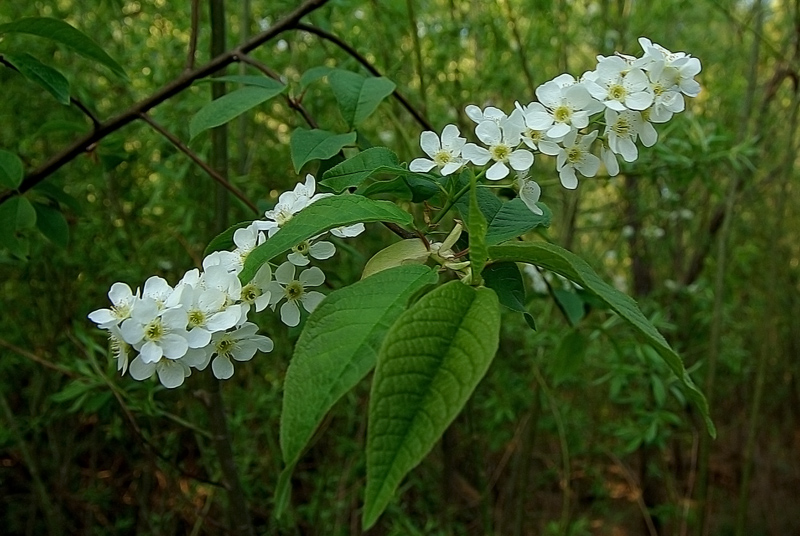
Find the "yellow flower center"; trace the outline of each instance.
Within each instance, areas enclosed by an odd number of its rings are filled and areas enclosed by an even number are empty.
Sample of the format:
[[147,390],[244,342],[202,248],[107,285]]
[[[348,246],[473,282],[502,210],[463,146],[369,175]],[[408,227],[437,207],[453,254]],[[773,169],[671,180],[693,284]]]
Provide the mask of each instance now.
[[452,161],[452,156],[450,152],[442,149],[442,150],[437,151],[433,158],[434,163],[439,167],[443,167]]
[[574,164],[582,160],[583,151],[578,147],[574,146],[567,149],[567,159],[570,163]]
[[188,323],[189,327],[196,327],[201,325],[205,323],[206,319],[205,315],[202,311],[198,310],[194,310],[189,313],[188,318]]
[[285,292],[286,299],[290,301],[294,301],[300,299],[304,293],[304,289],[300,281],[295,280],[286,285]]
[[568,106],[564,105],[559,105],[554,111],[554,117],[556,121],[562,123],[566,122],[570,120],[572,114],[572,110]]
[[158,341],[162,338],[164,334],[164,330],[161,321],[161,317],[153,319],[144,329],[145,334],[145,338],[149,341]]
[[611,129],[620,137],[629,137],[631,132],[631,125],[628,119],[623,117],[619,117],[614,125]]
[[490,151],[492,158],[496,161],[503,162],[507,161],[512,151],[512,149],[507,145],[503,144],[499,144],[492,147]]
[[617,101],[624,100],[626,94],[626,90],[622,85],[618,84],[614,84],[609,87],[608,93],[610,98],[614,100],[619,100]]

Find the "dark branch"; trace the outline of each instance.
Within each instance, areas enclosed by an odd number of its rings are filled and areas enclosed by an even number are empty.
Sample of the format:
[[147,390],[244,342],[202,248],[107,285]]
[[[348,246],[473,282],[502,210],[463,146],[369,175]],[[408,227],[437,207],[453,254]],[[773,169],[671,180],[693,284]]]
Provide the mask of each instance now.
[[[289,107],[301,114],[308,125],[315,129],[319,128],[318,124],[303,105],[296,99],[286,94],[286,100]],[[241,62],[246,63],[250,65],[263,73],[267,76],[277,81],[281,81],[279,74],[274,71],[267,66],[259,62],[250,56],[248,55],[244,55],[239,58]]]
[[[350,55],[365,67],[369,72],[375,76],[382,76],[380,72],[363,56],[348,44],[336,36],[325,31],[317,27],[303,23],[298,23],[293,28],[308,32],[333,43]],[[400,103],[414,118],[421,126],[427,130],[431,131],[435,130],[431,124],[399,91],[395,90],[392,94]]]
[[185,154],[198,165],[217,182],[239,199],[255,213],[259,214],[260,212],[256,206],[239,190],[234,186],[224,177],[212,168],[178,138],[146,114],[142,113],[140,117],[166,138],[178,149]]
[[218,56],[199,68],[185,73],[166,85],[149,97],[139,102],[119,115],[98,125],[95,130],[79,139],[38,168],[29,173],[20,185],[16,192],[10,191],[0,195],[0,203],[14,195],[28,191],[66,164],[85,152],[94,144],[137,119],[143,114],[191,86],[194,81],[204,78],[237,61],[242,56],[286,31],[297,27],[301,18],[325,4],[329,0],[307,0],[293,12],[268,29],[232,50]]

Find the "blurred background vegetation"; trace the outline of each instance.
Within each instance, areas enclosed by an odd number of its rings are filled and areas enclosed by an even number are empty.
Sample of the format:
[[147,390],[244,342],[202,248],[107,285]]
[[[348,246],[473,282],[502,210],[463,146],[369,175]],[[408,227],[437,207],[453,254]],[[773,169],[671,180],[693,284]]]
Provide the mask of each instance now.
[[[464,105],[494,105],[507,110],[534,100],[534,87],[565,71],[577,76],[595,66],[595,54],[641,54],[636,38],[645,36],[673,51],[686,51],[702,60],[702,94],[668,124],[659,126],[659,142],[617,178],[585,179],[574,193],[559,187],[553,161],[539,157],[534,173],[555,216],[548,236],[586,258],[605,278],[634,296],[680,354],[709,399],[720,437],[712,442],[661,361],[609,312],[595,308],[590,298],[553,282],[558,300],[531,290],[528,303],[539,331],[508,313],[498,356],[469,404],[428,458],[410,474],[397,499],[369,534],[440,535],[799,535],[800,439],[797,320],[800,316],[796,153],[800,74],[800,2],[784,0],[501,0],[494,2],[447,0],[366,1],[333,0],[304,20],[343,39],[390,79],[438,131],[451,121],[470,131]],[[214,232],[216,186],[202,170],[141,120],[111,135],[26,195],[58,197],[70,225],[66,248],[33,234],[27,261],[0,252],[0,522],[2,534],[226,534],[226,501],[197,373],[176,391],[118,376],[103,335],[85,316],[107,303],[106,292],[115,280],[138,286],[154,272],[173,283],[199,260]],[[276,343],[275,351],[240,366],[223,389],[240,476],[258,534],[359,534],[368,387],[365,383],[338,404],[294,474],[294,500],[286,520],[272,520],[274,490],[281,467],[278,436],[282,380],[297,334],[266,313],[259,321]],[[6,34],[0,44],[5,51],[29,51],[67,74],[75,95],[102,119],[114,116],[185,72],[191,25],[190,3],[161,0],[40,0],[0,3],[0,23],[28,16],[59,17],[91,36],[130,74],[127,83],[65,49],[30,36]],[[307,124],[284,100],[275,99],[229,125],[228,179],[263,209],[301,178],[292,169],[287,142],[293,128]],[[36,168],[92,125],[76,107],[65,107],[9,69],[0,69],[0,148],[20,154],[28,170]],[[280,75],[323,129],[346,131],[331,91],[323,81],[300,89],[300,75],[312,66],[336,66],[366,73],[348,53],[310,33],[290,30],[251,54]],[[419,155],[420,125],[391,98],[359,130],[361,146],[385,144],[407,161]],[[276,22],[299,3],[279,0],[228,1],[225,15],[228,48]],[[391,239],[387,230],[375,226],[322,265],[332,289],[357,278],[367,258]],[[150,115],[183,140],[188,140],[188,118],[210,99],[208,84],[197,84],[156,108]],[[200,26],[197,65],[210,59],[208,2],[199,1]],[[243,204],[230,200],[228,222],[253,218]],[[206,158],[211,143],[208,134],[190,144]]]

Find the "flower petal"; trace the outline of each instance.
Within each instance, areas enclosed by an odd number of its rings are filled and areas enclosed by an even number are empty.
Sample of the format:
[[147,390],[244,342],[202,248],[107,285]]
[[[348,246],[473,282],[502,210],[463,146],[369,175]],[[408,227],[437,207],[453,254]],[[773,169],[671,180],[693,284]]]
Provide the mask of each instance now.
[[227,357],[219,354],[212,362],[212,371],[215,377],[219,379],[228,379],[233,376],[234,369],[233,365]]

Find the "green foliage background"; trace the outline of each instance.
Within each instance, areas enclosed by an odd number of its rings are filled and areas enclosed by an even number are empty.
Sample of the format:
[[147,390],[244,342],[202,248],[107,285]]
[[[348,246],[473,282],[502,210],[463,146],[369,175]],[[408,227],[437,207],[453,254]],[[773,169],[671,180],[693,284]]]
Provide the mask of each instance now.
[[[630,0],[374,1],[336,0],[305,20],[342,38],[381,71],[438,130],[450,121],[469,131],[464,105],[495,105],[507,110],[533,99],[534,87],[565,71],[577,75],[593,67],[595,54],[639,53],[639,35],[701,59],[703,93],[683,113],[659,129],[659,142],[618,178],[585,179],[576,193],[560,189],[551,159],[539,158],[534,173],[554,214],[551,237],[582,256],[607,280],[629,291],[678,352],[709,398],[720,436],[703,458],[704,432],[660,359],[614,316],[582,293],[553,280],[555,299],[529,291],[528,305],[538,332],[509,310],[503,320],[499,354],[466,408],[431,455],[411,473],[371,534],[699,534],[702,475],[708,477],[709,534],[797,534],[796,490],[800,488],[798,350],[800,264],[796,158],[800,35],[797,2],[770,1],[761,24],[748,2],[724,0]],[[195,376],[177,392],[117,376],[102,335],[85,316],[106,303],[106,291],[115,280],[137,286],[154,273],[174,282],[200,259],[214,232],[214,185],[207,175],[140,120],[114,134],[48,178],[44,188],[69,194],[62,204],[71,232],[65,249],[33,233],[27,262],[0,253],[0,505],[0,526],[5,534],[44,534],[55,525],[68,534],[224,534],[225,499]],[[261,322],[277,349],[240,367],[224,387],[237,461],[258,534],[358,534],[364,482],[368,385],[363,383],[332,409],[317,440],[295,469],[293,502],[287,518],[277,523],[270,514],[281,463],[278,435],[283,379],[297,334],[266,314]],[[126,69],[129,80],[46,40],[8,33],[0,43],[4,52],[29,53],[64,72],[75,95],[102,119],[116,115],[183,73],[191,29],[188,3],[160,0],[0,2],[0,23],[36,15],[63,19],[93,38]],[[307,172],[323,173],[311,164],[296,174],[287,142],[293,129],[308,126],[282,99],[273,99],[230,124],[231,181],[263,209]],[[7,68],[0,68],[0,148],[20,155],[28,171],[37,167],[92,126],[85,116]],[[303,72],[321,65],[359,71],[360,65],[341,49],[308,33],[292,31],[252,52],[254,57],[280,74],[322,128],[341,133],[349,129],[327,84],[319,81],[300,87]],[[387,145],[405,161],[417,157],[420,126],[391,98],[358,127],[361,146]],[[296,2],[253,0],[228,5],[228,39],[230,47],[294,9]],[[390,233],[373,224],[367,235],[342,247],[341,260],[322,265],[332,289],[357,279],[367,259],[390,239]],[[190,117],[210,99],[207,84],[199,84],[154,109],[151,116],[188,143]],[[739,183],[723,257],[719,248],[726,194],[733,179]],[[209,59],[208,11],[202,1],[197,64]],[[230,222],[252,218],[245,205],[231,201]],[[190,148],[206,156],[211,142],[201,133]],[[712,345],[716,313],[721,345]],[[724,287],[714,284],[721,258]],[[754,39],[761,43],[757,61],[751,61]],[[743,506],[748,514],[744,526],[736,517]]]

